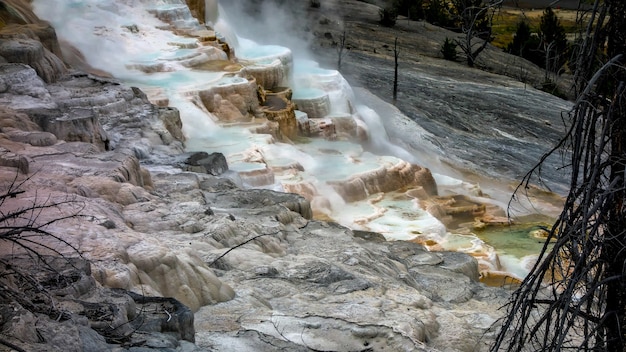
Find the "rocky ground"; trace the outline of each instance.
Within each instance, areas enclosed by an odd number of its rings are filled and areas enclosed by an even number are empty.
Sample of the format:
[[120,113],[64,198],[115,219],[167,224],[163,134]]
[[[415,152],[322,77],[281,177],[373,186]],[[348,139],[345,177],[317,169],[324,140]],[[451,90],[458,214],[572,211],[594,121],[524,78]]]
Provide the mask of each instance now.
[[[481,334],[498,318],[497,307],[506,297],[505,291],[478,284],[478,267],[474,258],[460,253],[429,253],[417,244],[386,242],[378,234],[353,232],[338,225],[312,220],[309,203],[299,196],[259,190],[241,190],[227,177],[210,175],[211,170],[225,169],[218,158],[201,173],[183,171],[195,165],[196,172],[207,156],[192,157],[183,153],[176,111],[150,105],[140,91],[73,71],[55,83],[45,84],[30,67],[22,64],[2,64],[0,78],[7,88],[0,96],[5,105],[2,121],[2,172],[5,188],[12,182],[19,195],[1,204],[4,215],[34,207],[31,220],[50,234],[32,237],[43,246],[38,252],[47,255],[59,253],[74,257],[76,247],[84,259],[48,264],[49,257],[30,254],[32,270],[16,261],[18,254],[28,255],[3,238],[4,278],[2,296],[2,345],[23,351],[86,350],[247,350],[251,351],[300,350],[414,350],[449,349],[471,351],[483,348],[490,339]],[[42,285],[29,287],[31,270],[46,272],[56,279],[42,279]],[[153,296],[175,297],[178,301],[151,301],[124,291],[113,291],[107,288],[117,288]],[[176,308],[181,301],[195,312],[195,331],[188,308]],[[51,211],[36,211],[41,204],[51,207]],[[21,291],[27,293],[26,298],[13,299]]]
[[[308,351],[485,351],[492,336],[490,328],[502,313],[498,309],[506,300],[508,291],[479,284],[477,261],[464,253],[430,252],[414,243],[385,242],[379,234],[358,232],[330,223],[311,219],[311,207],[303,197],[264,190],[242,190],[220,155],[185,154],[178,110],[151,105],[142,91],[60,66],[52,29],[41,23],[26,30],[8,26],[0,32],[0,105],[0,179],[4,190],[11,190],[0,204],[5,225],[36,229],[27,240],[37,252],[21,250],[18,237],[0,236],[2,260],[0,280],[0,349],[23,351]],[[468,70],[459,64],[442,62],[412,50],[407,35],[402,65],[405,76],[399,107],[417,120],[426,96],[434,95],[432,116],[451,108],[434,103],[450,96],[438,96],[442,83],[466,102],[461,107],[476,101],[471,89],[513,90],[520,95],[525,85],[483,71]],[[352,7],[347,33],[356,39],[344,63],[346,72],[355,82],[366,81],[382,96],[389,88],[389,39],[398,33],[376,27],[376,9],[360,2],[337,2]],[[521,120],[508,134],[526,125],[528,130],[547,132],[520,146],[531,148],[557,135],[555,115],[533,106],[541,116],[537,121]],[[458,126],[463,108],[453,108],[445,125],[465,129],[468,141],[484,122],[474,121]],[[336,38],[338,26],[321,33],[319,55],[332,60],[331,41]],[[395,30],[413,31],[434,30],[424,23],[400,24]],[[440,37],[414,46],[436,54]],[[457,141],[441,144],[441,148],[467,149]],[[554,99],[532,90],[532,99]],[[433,135],[456,132],[432,127]],[[73,258],[67,261],[51,258],[62,254]],[[379,40],[370,34],[380,32],[387,36]],[[332,21],[316,22],[323,26],[334,26]],[[464,77],[466,86],[458,86],[459,77]],[[390,132],[400,137],[401,126]],[[558,107],[568,104],[553,100]]]

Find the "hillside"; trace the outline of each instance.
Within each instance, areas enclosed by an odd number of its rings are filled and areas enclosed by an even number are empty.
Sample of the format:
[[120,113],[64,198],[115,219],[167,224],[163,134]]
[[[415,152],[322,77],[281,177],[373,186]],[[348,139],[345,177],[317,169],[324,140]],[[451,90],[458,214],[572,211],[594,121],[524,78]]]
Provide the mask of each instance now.
[[[411,21],[400,16],[393,29],[379,25],[379,6],[357,0],[322,1],[320,8],[310,8],[307,2],[281,7],[249,8],[248,14],[259,13],[253,16],[265,24],[264,18],[270,14],[280,14],[280,28],[286,27],[288,31],[274,31],[275,24],[261,28],[250,25],[251,17],[242,16],[239,21],[234,21],[243,36],[249,36],[262,43],[279,43],[290,46],[297,55],[309,55],[331,68],[337,68],[338,45],[345,30],[346,54],[342,59],[341,72],[353,86],[365,88],[383,100],[392,103],[394,59],[394,42],[396,38],[399,55],[398,100],[393,104],[403,113],[429,133],[428,142],[445,155],[441,163],[451,166],[466,177],[475,178],[487,177],[481,184],[503,183],[504,190],[516,183],[562,135],[564,128],[561,114],[571,106],[569,102],[535,89],[544,81],[545,72],[533,64],[490,45],[478,58],[478,68],[468,68],[463,61],[455,62],[443,60],[440,50],[446,37],[456,38],[458,34],[422,21]],[[408,128],[394,129],[387,125],[391,138],[396,142],[413,150],[424,151],[424,143],[415,138],[419,133]],[[553,169],[545,169],[542,180],[555,192],[564,193],[567,182],[564,174]],[[563,75],[558,83],[562,92],[570,92],[571,77]],[[241,10],[241,6],[225,6],[226,10]],[[437,161],[427,165],[437,171]]]

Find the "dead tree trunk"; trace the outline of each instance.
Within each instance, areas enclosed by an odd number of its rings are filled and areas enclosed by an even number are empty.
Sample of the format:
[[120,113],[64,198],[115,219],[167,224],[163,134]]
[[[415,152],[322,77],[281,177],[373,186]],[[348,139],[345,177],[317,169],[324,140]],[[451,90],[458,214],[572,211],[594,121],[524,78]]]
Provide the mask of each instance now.
[[398,84],[398,60],[399,54],[397,42],[398,42],[398,38],[396,36],[394,43],[394,64],[395,62],[394,70],[394,74],[393,95],[393,100],[394,104],[397,100]]
[[[550,154],[564,148],[570,155],[567,165],[571,170],[570,189],[562,212],[549,233],[548,241],[553,241],[552,248],[546,243],[539,259],[510,300],[507,313],[491,351],[562,351],[566,350],[624,352],[626,347],[626,21],[626,3],[622,0],[596,0],[576,63],[576,88],[578,97],[570,114],[569,129],[565,136]],[[545,158],[526,177],[518,189],[524,189]]]
[[339,41],[336,48],[337,50],[337,71],[341,71],[342,60],[346,53],[346,32],[345,28],[344,28],[339,38]]
[[[605,239],[605,249],[600,258],[607,263],[607,269],[603,276],[607,286],[606,307],[606,328],[607,350],[611,352],[621,352],[626,351],[626,203],[626,93],[626,73],[623,67],[610,70],[616,80],[607,86],[607,94],[611,94],[612,103],[609,107],[613,122],[610,128],[610,173],[609,180],[615,190],[610,200],[612,205],[607,215],[607,235]],[[626,3],[622,0],[607,0],[611,15],[607,27],[608,37],[607,54],[611,57],[623,57],[617,64],[622,65],[626,64]]]

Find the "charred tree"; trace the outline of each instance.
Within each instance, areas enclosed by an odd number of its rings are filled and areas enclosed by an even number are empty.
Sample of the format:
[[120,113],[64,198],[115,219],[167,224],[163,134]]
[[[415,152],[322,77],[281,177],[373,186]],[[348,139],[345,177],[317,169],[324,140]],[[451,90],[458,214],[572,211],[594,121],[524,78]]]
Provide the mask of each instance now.
[[340,35],[336,45],[337,55],[337,71],[341,71],[341,67],[343,58],[346,54],[347,53],[346,49],[346,41],[347,39],[345,27]]
[[501,6],[503,0],[493,0],[484,4],[482,0],[454,0],[454,6],[458,14],[457,18],[458,26],[463,36],[456,40],[457,45],[462,49],[467,59],[467,64],[470,68],[475,66],[476,60],[479,55],[493,39],[492,32],[492,20],[496,10]]
[[[570,190],[561,214],[549,232],[549,236],[536,264],[509,301],[506,315],[491,351],[562,351],[566,350],[624,352],[626,348],[626,102],[626,4],[623,0],[596,0],[591,12],[586,13],[588,24],[583,32],[576,62],[576,87],[577,99],[573,108],[569,113],[569,130],[552,153],[565,149],[569,154],[566,163],[571,169]],[[525,178],[517,191],[527,188],[532,175],[539,171],[544,158]]]
[[399,56],[398,43],[398,39],[399,38],[395,37],[394,46],[394,74],[393,95],[393,100],[394,104],[397,100],[398,84],[398,60]]

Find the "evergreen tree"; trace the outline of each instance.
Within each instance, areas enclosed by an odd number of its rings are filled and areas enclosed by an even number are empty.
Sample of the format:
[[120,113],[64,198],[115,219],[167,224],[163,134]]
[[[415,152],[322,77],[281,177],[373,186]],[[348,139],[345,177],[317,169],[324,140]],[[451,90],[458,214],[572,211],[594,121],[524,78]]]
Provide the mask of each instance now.
[[511,54],[523,57],[526,50],[527,45],[530,40],[531,36],[531,31],[530,27],[526,21],[523,20],[518,23],[516,31],[512,42],[508,44],[507,48],[507,52]]
[[395,26],[397,17],[397,13],[393,7],[387,7],[385,8],[381,8],[379,11],[379,23],[384,26],[387,27],[391,27]]
[[441,50],[440,50],[444,58],[445,59],[451,61],[456,61],[457,57],[457,53],[456,51],[457,45],[455,41],[450,39],[446,37],[444,42],[442,45]]
[[554,11],[549,7],[547,7],[542,15],[540,25],[540,35],[545,62],[542,66],[548,71],[557,73],[566,61],[568,52],[568,46],[565,31]]
[[545,65],[545,56],[543,51],[541,48],[541,43],[539,37],[535,35],[532,35],[530,27],[526,21],[519,21],[516,32],[512,42],[507,45],[507,52],[524,58],[543,68]]
[[451,22],[450,15],[450,11],[447,4],[444,0],[430,0],[429,4],[424,13],[426,21],[434,25],[441,27],[449,27]]
[[409,19],[414,20],[424,19],[425,15],[423,7],[423,0],[394,0],[394,9],[397,14],[407,16]]

